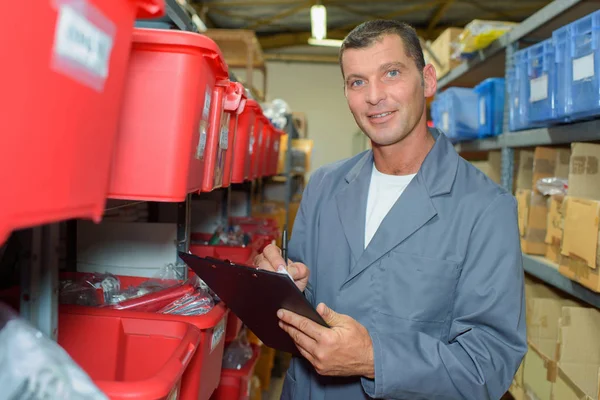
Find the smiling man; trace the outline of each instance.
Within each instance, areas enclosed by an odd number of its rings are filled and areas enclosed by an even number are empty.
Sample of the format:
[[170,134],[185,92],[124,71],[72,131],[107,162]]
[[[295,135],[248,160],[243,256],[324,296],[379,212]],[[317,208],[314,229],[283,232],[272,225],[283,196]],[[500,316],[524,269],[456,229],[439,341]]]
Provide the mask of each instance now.
[[339,54],[345,94],[354,119],[371,141],[372,149],[314,172],[303,196],[290,243],[290,260],[283,261],[279,248],[270,245],[256,260],[258,267],[273,270],[287,268],[297,285],[329,325],[327,329],[286,310],[279,311],[280,325],[295,342],[303,357],[294,359],[286,377],[282,399],[355,400],[373,398],[396,399],[499,399],[506,392],[526,350],[523,278],[515,199],[459,156],[441,131],[426,129],[426,98],[434,95],[438,86],[434,66],[426,65],[415,29],[397,21],[368,21],[354,29],[345,39]]

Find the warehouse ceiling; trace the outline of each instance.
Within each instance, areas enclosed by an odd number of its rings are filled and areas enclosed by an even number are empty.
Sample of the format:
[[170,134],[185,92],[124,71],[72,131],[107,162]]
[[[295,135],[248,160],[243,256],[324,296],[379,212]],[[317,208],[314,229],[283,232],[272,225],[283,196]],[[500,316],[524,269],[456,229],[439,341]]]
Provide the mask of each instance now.
[[[515,4],[511,1],[501,0],[408,0],[404,1],[392,0],[322,0],[317,3],[325,5],[327,9],[328,39],[342,39],[354,27],[365,20],[381,18],[401,20],[409,23],[415,27],[424,40],[433,40],[446,27],[455,26],[462,27],[474,19],[497,20],[520,22],[550,2],[546,0],[521,0]],[[316,0],[195,0],[191,3],[210,28],[246,29],[255,30],[263,49],[271,59],[279,57],[284,59],[294,53],[296,57],[303,54],[315,57],[331,57],[337,53],[338,49],[306,45],[310,34],[310,6],[317,4]]]

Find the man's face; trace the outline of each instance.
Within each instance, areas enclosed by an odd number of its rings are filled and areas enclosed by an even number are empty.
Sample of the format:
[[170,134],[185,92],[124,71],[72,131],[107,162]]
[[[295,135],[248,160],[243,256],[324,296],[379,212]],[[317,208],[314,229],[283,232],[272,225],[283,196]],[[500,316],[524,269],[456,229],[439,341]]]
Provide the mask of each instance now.
[[[426,66],[424,86],[422,71],[418,70],[414,61],[406,54],[402,39],[397,35],[383,35],[369,47],[360,49],[345,49],[342,59],[342,68],[345,78],[345,94],[351,111],[358,125],[374,144],[381,146],[391,145],[399,142],[411,133],[424,114],[425,98],[435,94],[435,83],[431,92],[431,66]],[[435,71],[433,70],[433,80],[435,81]]]

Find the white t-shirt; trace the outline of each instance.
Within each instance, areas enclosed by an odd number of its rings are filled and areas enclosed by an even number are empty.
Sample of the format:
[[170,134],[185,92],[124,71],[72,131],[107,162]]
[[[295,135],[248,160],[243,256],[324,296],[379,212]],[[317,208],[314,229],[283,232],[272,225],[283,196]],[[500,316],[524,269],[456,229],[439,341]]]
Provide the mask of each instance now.
[[367,247],[385,217],[416,174],[406,175],[389,175],[379,172],[373,164],[372,173],[368,196],[366,212],[365,235],[365,248]]

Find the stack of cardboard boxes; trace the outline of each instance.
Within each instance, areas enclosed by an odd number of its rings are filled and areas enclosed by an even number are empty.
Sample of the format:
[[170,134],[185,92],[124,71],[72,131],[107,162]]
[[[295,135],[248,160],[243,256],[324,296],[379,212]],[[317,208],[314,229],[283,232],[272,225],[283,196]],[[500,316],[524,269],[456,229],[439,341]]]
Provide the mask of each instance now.
[[[557,266],[560,273],[594,291],[600,292],[600,254],[598,250],[600,239],[599,231],[600,213],[600,173],[598,164],[600,157],[600,145],[591,143],[573,143],[570,149],[560,148],[538,147],[533,152],[524,150],[519,153],[519,165],[516,180],[516,194],[519,210],[519,226],[522,250],[527,254],[544,256]],[[537,184],[540,179],[553,177],[563,179],[569,183],[565,194],[556,194],[547,197],[538,189]]]
[[[600,157],[600,145],[588,143],[575,143],[569,148],[538,147],[534,151],[522,150],[517,155],[516,195],[519,209],[519,226],[523,253],[547,257],[549,267],[557,268],[561,274],[595,291],[600,292],[599,265],[600,178],[598,164]],[[566,298],[564,294],[553,290],[539,282],[526,279],[527,323],[529,350],[513,382],[511,392],[516,399],[565,400],[596,399],[600,398],[600,311]],[[537,184],[541,178],[559,178],[568,182],[566,193],[547,196],[541,193]]]
[[560,293],[537,281],[526,279],[527,316],[526,321],[527,325],[529,349],[518,372],[515,376],[510,391],[516,400],[526,399],[531,400],[597,400],[600,394],[600,341],[597,336],[600,331],[600,311],[584,306],[580,303],[566,298]]

